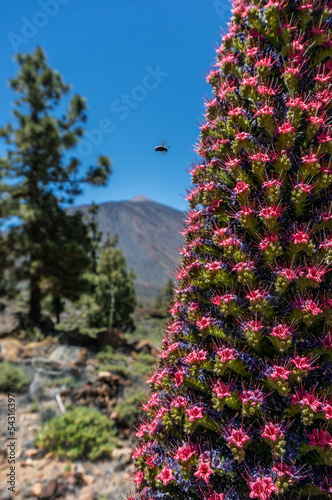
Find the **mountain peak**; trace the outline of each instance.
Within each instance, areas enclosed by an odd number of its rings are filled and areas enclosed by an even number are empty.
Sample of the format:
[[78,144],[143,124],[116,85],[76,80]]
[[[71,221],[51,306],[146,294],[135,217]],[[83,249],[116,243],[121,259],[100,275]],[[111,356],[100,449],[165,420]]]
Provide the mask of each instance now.
[[152,200],[148,198],[143,195],[140,194],[136,196],[129,201],[134,202],[143,202],[150,201],[148,202],[152,201]]

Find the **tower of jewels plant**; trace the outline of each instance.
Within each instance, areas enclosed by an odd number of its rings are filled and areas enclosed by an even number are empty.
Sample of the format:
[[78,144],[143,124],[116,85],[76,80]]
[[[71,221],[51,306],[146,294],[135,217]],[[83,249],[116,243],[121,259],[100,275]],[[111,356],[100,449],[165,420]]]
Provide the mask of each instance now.
[[171,307],[172,315],[155,370],[149,380],[151,391],[144,405],[145,415],[137,430],[138,441],[133,454],[136,463],[134,500],[191,499],[214,500],[332,498],[332,181],[331,81],[332,77],[332,2],[324,0],[235,0],[230,27],[217,51],[217,64],[207,77],[214,94],[206,103],[206,120],[202,126],[197,151],[202,159],[191,170],[193,185],[187,196],[190,204],[175,301]]

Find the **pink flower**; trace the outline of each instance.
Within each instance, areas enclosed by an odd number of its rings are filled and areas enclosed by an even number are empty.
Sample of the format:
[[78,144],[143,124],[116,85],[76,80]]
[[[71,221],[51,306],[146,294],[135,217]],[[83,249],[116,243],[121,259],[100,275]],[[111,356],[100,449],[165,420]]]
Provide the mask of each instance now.
[[297,369],[302,370],[310,370],[312,369],[311,362],[311,355],[310,355],[306,357],[301,357],[297,355],[291,360],[291,362]]
[[332,447],[332,437],[328,431],[318,430],[319,429],[314,429],[311,434],[306,434],[309,439],[309,444],[311,447],[318,446],[322,451],[326,445]]
[[249,496],[252,498],[258,498],[261,500],[268,500],[271,496],[272,493],[278,491],[277,487],[274,483],[272,477],[262,475],[264,477],[259,477],[253,481],[249,481],[249,486],[251,491]]
[[322,340],[321,338],[321,342],[323,345],[324,349],[332,349],[332,335],[330,331]]
[[292,400],[292,404],[298,404],[302,407],[307,406],[308,408],[309,406],[312,411],[317,412],[319,411],[322,405],[322,403],[316,398],[315,394],[304,391],[296,390],[295,394],[291,395]]
[[219,262],[213,262],[211,263],[207,263],[204,268],[210,271],[215,272],[221,269],[221,263]]
[[203,317],[202,319],[197,321],[196,324],[198,326],[199,330],[203,330],[207,328],[212,324],[212,320],[211,317]]
[[254,117],[263,116],[273,115],[274,110],[273,107],[266,105],[256,111],[258,112],[256,112],[254,115]]
[[321,313],[322,313],[322,309],[320,309],[316,303],[312,300],[308,300],[305,305],[304,308],[306,310],[311,312],[311,314],[315,315],[315,316]]
[[186,462],[193,456],[197,453],[197,445],[195,445],[191,443],[192,444],[185,444],[178,448],[178,449],[174,457],[175,460],[179,460],[183,462]]
[[214,385],[212,388],[213,393],[219,398],[222,399],[226,397],[230,397],[231,395],[231,393],[229,391],[230,385],[232,384],[226,384],[224,383],[220,380],[218,380]]
[[269,161],[270,161],[270,156],[264,153],[260,152],[258,153],[249,155],[249,158],[254,162],[260,162],[265,163]]
[[306,164],[312,164],[319,163],[319,160],[316,154],[312,153],[308,154],[310,155],[305,155],[301,157],[302,162]]
[[248,261],[249,262],[240,262],[235,265],[232,266],[232,270],[240,273],[244,271],[247,271],[251,269],[254,269],[254,265],[253,263]]
[[152,393],[148,401],[144,406],[143,404],[143,410],[145,411],[149,409],[154,406],[158,406],[159,404],[159,394],[157,393]]
[[279,478],[280,477],[289,476],[293,476],[294,472],[292,472],[291,468],[292,467],[287,465],[282,462],[280,462],[273,465],[272,471],[276,472]]
[[193,406],[193,407],[186,409],[186,413],[189,418],[190,423],[191,422],[194,422],[195,420],[199,420],[203,418],[204,416],[205,411],[204,408],[196,406]]
[[268,220],[274,217],[280,217],[283,211],[283,208],[280,206],[272,205],[274,206],[269,206],[261,209],[259,213],[259,216],[267,220]]
[[250,402],[252,406],[257,406],[258,403],[262,403],[264,401],[264,397],[265,397],[264,393],[257,388],[253,390],[243,390],[242,394],[239,395],[239,397],[243,403],[245,405],[249,403]]
[[316,281],[317,282],[321,282],[324,275],[328,270],[327,271],[327,267],[324,266],[320,268],[318,266],[314,265],[311,267],[307,267],[306,270],[307,273],[306,276],[308,279],[312,279]]
[[250,441],[250,436],[249,438],[248,434],[244,433],[242,428],[238,429],[233,428],[231,431],[227,431],[227,436],[226,438],[229,446],[232,447],[232,445],[236,446],[238,448],[243,448],[244,444],[249,441]]
[[249,190],[250,186],[250,185],[245,182],[244,182],[240,181],[242,182],[237,182],[237,183],[233,191],[234,191],[235,194],[240,194]]
[[215,493],[211,493],[213,494],[209,496],[204,498],[204,500],[225,500],[225,495],[222,493],[218,493],[220,494],[213,492]]
[[263,289],[258,289],[256,290],[251,290],[246,294],[245,298],[246,298],[251,302],[260,301],[260,302],[266,299],[268,296],[269,295],[267,291]]
[[203,350],[196,351],[196,350],[192,352],[185,358],[185,362],[188,364],[200,363],[201,362],[206,360],[207,358],[208,352],[202,349]]
[[168,469],[166,465],[165,464],[160,474],[156,476],[156,478],[162,481],[165,487],[166,486],[167,486],[170,481],[175,480],[172,469]]
[[254,320],[252,320],[245,323],[243,327],[246,331],[249,327],[249,329],[255,332],[257,332],[263,329],[264,327],[263,323],[261,320],[257,320],[257,318]]
[[270,422],[265,424],[264,430],[261,437],[269,439],[271,441],[276,442],[276,441],[284,438],[284,432],[281,430],[280,425]]
[[225,363],[229,361],[235,360],[236,358],[235,354],[238,353],[235,351],[237,350],[233,348],[221,347],[223,348],[219,348],[216,352],[216,354],[220,359],[222,363]]
[[308,194],[311,194],[312,190],[314,187],[315,186],[309,183],[301,182],[294,185],[294,189],[303,191],[304,192]]
[[325,403],[322,409],[324,410],[326,420],[328,420],[332,419],[332,407],[330,403]]
[[226,294],[224,295],[219,295],[215,297],[210,302],[216,305],[226,304],[235,300],[235,295],[231,294]]
[[246,132],[242,132],[235,134],[235,140],[242,141],[243,141],[250,138],[250,134]]
[[181,396],[179,396],[174,400],[172,401],[171,406],[176,408],[185,407],[187,406],[187,403],[186,399]]
[[175,382],[175,386],[178,387],[183,383],[185,372],[186,374],[186,370],[185,367],[182,367],[175,373],[174,378]]
[[288,380],[289,375],[292,373],[291,371],[286,369],[285,367],[274,365],[273,367],[273,371],[270,375],[269,373],[269,378],[274,381],[277,381],[281,379],[284,380]]
[[198,464],[198,468],[194,474],[195,477],[204,479],[204,480],[208,485],[210,476],[214,473],[210,466],[210,462],[208,461],[203,461],[199,460]]
[[276,233],[272,233],[264,238],[265,239],[262,239],[259,245],[259,246],[261,250],[262,251],[266,250],[269,246],[270,244],[274,244],[278,242],[278,236]]
[[294,127],[293,127],[291,123],[286,122],[281,125],[282,126],[277,127],[277,134],[287,134],[292,132],[296,132],[296,128]]
[[283,340],[288,338],[292,335],[294,331],[293,332],[292,328],[285,324],[283,324],[281,323],[272,328],[271,332],[271,336],[274,336],[279,338]]
[[282,184],[281,182],[277,180],[272,178],[273,179],[269,179],[263,183],[262,187],[270,189],[268,188],[279,186],[279,187],[283,185]]
[[139,488],[144,481],[144,472],[142,471],[136,471],[136,472],[135,476],[133,480],[136,484],[137,488],[138,486]]

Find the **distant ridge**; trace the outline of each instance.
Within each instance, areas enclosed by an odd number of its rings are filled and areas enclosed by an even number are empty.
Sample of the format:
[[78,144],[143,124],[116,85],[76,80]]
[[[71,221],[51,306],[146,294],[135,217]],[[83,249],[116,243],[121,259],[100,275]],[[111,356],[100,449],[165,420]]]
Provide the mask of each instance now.
[[[108,233],[111,236],[118,235],[118,245],[124,252],[128,268],[132,268],[137,276],[135,285],[138,297],[153,298],[165,283],[179,263],[179,249],[183,242],[183,238],[180,232],[183,228],[183,212],[159,203],[139,194],[129,201],[114,201],[99,203],[98,220],[99,228],[102,232],[105,239]],[[68,213],[82,212],[87,218],[89,205],[76,206],[68,209]]]

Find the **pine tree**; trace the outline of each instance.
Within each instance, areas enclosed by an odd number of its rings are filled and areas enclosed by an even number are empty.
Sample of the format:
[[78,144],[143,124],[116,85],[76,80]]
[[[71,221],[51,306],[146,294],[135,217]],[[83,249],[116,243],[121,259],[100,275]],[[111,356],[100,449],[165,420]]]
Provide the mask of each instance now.
[[63,299],[67,299],[73,302],[77,301],[84,292],[88,291],[89,283],[85,275],[91,264],[90,254],[92,251],[93,243],[88,233],[86,225],[83,221],[80,212],[77,212],[73,215],[68,215],[65,211],[58,209],[48,221],[50,225],[48,233],[50,237],[43,245],[43,277],[40,282],[40,286],[42,294],[50,304],[49,309],[56,315],[56,323],[60,323],[60,315],[64,310],[65,303]]
[[[43,50],[39,48],[32,54],[19,54],[16,59],[20,67],[18,76],[10,81],[10,87],[20,95],[15,102],[14,114],[16,125],[8,125],[0,130],[0,135],[5,138],[8,145],[7,157],[0,160],[1,176],[8,183],[0,186],[7,217],[17,216],[22,224],[10,231],[8,242],[11,246],[10,251],[15,258],[17,279],[27,281],[29,289],[29,319],[32,325],[39,323],[41,314],[42,284],[45,277],[50,281],[52,270],[45,259],[49,260],[48,249],[49,241],[56,245],[53,235],[53,226],[50,220],[56,214],[63,219],[64,213],[59,215],[65,204],[72,203],[75,197],[82,192],[82,183],[104,185],[110,173],[110,160],[103,156],[99,157],[97,166],[90,167],[85,175],[81,175],[80,160],[71,152],[84,132],[82,125],[86,119],[86,102],[80,95],[73,95],[65,112],[63,99],[71,88],[63,82],[61,75],[49,67]],[[63,245],[63,237],[66,232],[67,245],[76,245],[69,231],[63,230],[59,244]],[[56,260],[53,264],[55,280],[58,273]],[[60,245],[55,252],[59,255]]]
[[135,304],[134,273],[126,268],[126,263],[123,251],[116,247],[117,241],[117,237],[113,238],[107,237],[106,240],[99,253],[96,270],[96,273],[90,274],[88,279],[90,283],[90,293],[84,298],[88,308],[87,321],[90,327],[107,328],[111,331],[114,327],[126,330],[132,330],[134,326],[132,316]]
[[139,441],[134,451],[136,500],[193,499],[216,500],[332,498],[332,333],[331,252],[332,244],[331,91],[332,69],[332,3],[324,0],[235,0],[230,27],[217,51],[217,65],[206,78],[213,88],[213,97],[206,101],[206,114],[197,151],[203,159],[192,167],[193,186],[188,195],[190,206],[185,233],[186,240],[178,273],[179,287],[172,308],[172,315],[155,370],[149,380],[151,391],[144,407],[146,417],[137,428]]

